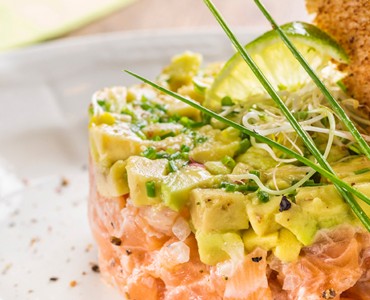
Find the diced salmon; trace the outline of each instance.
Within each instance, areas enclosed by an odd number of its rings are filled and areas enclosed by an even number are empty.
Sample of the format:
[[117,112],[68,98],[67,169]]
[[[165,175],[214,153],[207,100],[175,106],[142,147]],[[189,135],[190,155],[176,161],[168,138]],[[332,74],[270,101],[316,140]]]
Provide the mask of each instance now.
[[224,299],[231,300],[249,300],[272,299],[271,291],[269,287],[266,273],[267,269],[267,264],[266,259],[267,251],[257,248],[251,253],[245,256],[243,261],[238,265],[234,274],[227,281],[224,295]]
[[192,233],[183,240],[173,233],[173,226],[178,218],[189,219],[188,211],[174,212],[167,208],[135,207],[129,197],[106,198],[101,196],[96,189],[93,168],[90,168],[90,181],[89,217],[93,234],[99,246],[99,262],[102,275],[106,282],[116,287],[126,300],[189,300],[194,299],[219,300],[223,299],[232,300],[266,300],[270,299],[279,300],[295,299],[299,300],[320,299],[325,295],[330,299],[355,300],[369,300],[370,282],[370,234],[353,227],[341,227],[335,230],[322,231],[320,236],[314,244],[303,249],[299,259],[292,263],[283,263],[271,254],[261,249],[256,249],[247,255],[237,264],[233,273],[227,277],[220,273],[220,265],[212,266],[205,265],[200,261],[196,239]]

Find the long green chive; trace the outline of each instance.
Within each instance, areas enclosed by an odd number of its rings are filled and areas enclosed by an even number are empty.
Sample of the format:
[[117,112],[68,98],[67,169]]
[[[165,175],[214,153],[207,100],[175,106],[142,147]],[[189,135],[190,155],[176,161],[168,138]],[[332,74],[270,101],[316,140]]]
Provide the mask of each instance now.
[[359,132],[348,116],[329,91],[317,75],[304,58],[299,52],[281,28],[275,21],[267,10],[264,6],[259,0],[255,0],[256,4],[270,23],[272,27],[278,34],[297,60],[302,66],[315,83],[332,106],[333,109],[351,133],[360,146],[365,155],[370,159],[370,147]]
[[[221,122],[242,132],[243,133],[255,138],[260,142],[264,143],[281,151],[291,157],[296,159],[305,165],[310,167],[334,183],[340,186],[347,191],[351,193],[366,203],[370,205],[370,200],[368,197],[341,180],[336,176],[303,156],[284,146],[272,140],[253,131],[248,130],[247,128],[214,112],[194,101],[190,99],[186,98],[155,83],[139,75],[127,70],[124,71],[160,91],[181,101],[197,109],[203,113]],[[370,220],[361,207],[355,200],[351,199],[347,202],[353,211],[369,232],[370,230]]]
[[147,181],[145,185],[146,187],[146,192],[148,197],[152,198],[156,197],[156,193],[155,182],[153,181]]
[[[204,0],[204,1],[231,41],[241,56],[249,66],[251,70],[271,97],[279,107],[294,129],[302,139],[304,143],[322,167],[331,173],[334,174],[333,170],[329,164],[319,151],[306,131],[304,131],[277,93],[270,83],[237,39],[224,20],[221,15],[215,7],[211,0]],[[341,186],[334,183],[337,189],[358,217],[366,216],[366,220],[369,226],[370,224],[370,220],[362,209],[355,200],[352,195],[348,193],[348,191],[343,189]],[[343,110],[344,115],[348,118],[346,115]],[[370,232],[370,225],[368,229]],[[368,147],[365,141],[366,147]],[[360,134],[358,135],[362,138]]]

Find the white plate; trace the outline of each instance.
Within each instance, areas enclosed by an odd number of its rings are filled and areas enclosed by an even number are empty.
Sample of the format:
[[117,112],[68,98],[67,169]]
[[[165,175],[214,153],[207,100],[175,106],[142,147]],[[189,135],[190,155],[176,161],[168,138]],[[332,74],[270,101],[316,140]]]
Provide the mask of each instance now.
[[[0,55],[0,253],[0,300],[33,299],[47,300],[76,299],[120,299],[114,290],[104,285],[99,276],[91,268],[97,261],[97,252],[88,227],[86,203],[88,194],[87,163],[87,109],[91,94],[104,86],[133,84],[136,80],[121,72],[128,69],[153,79],[174,54],[189,50],[203,53],[206,62],[228,58],[234,51],[221,31],[175,32],[156,34],[151,32],[136,34],[116,34],[62,41],[7,54]],[[254,35],[243,32],[242,40],[247,41]],[[78,284],[74,287],[69,286],[73,280]],[[63,179],[69,183],[63,186]]]

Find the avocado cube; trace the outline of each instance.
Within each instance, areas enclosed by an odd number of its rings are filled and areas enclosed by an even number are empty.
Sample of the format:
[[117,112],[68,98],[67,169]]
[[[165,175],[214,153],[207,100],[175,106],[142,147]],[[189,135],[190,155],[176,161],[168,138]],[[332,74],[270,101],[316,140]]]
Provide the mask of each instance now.
[[353,219],[348,206],[341,197],[336,188],[332,185],[324,185],[326,186],[312,187],[303,187],[297,190],[296,203],[302,207],[302,209],[316,219],[319,227],[322,228],[328,228],[346,222],[351,222]]
[[279,232],[279,236],[276,248],[273,251],[274,255],[284,262],[290,262],[295,261],[298,257],[300,253],[300,251],[303,245],[299,242],[294,234],[288,230],[284,228],[282,228]]
[[278,223],[285,228],[291,231],[296,237],[303,245],[309,245],[312,243],[316,233],[318,229],[318,225],[316,219],[309,214],[307,212],[303,211],[301,207],[291,202],[291,207],[287,210],[280,212],[275,215],[275,219],[277,223]]
[[190,212],[193,225],[195,229],[206,233],[212,231],[228,231],[246,229],[249,227],[249,221],[246,209],[246,205],[247,201],[246,196],[238,192],[232,193],[226,192],[220,189],[196,189],[191,191],[190,196]]
[[212,175],[202,167],[189,166],[172,173],[168,174],[164,180],[161,189],[161,195],[164,203],[170,208],[178,212],[189,200],[189,195],[190,191],[198,187],[207,187],[213,184]]
[[208,265],[214,265],[225,260],[229,259],[234,256],[241,256],[244,252],[244,246],[240,235],[234,232],[220,233],[205,233],[198,230],[195,235],[198,245],[200,260],[204,263]]
[[227,143],[216,141],[211,141],[204,143],[200,144],[190,151],[189,156],[195,161],[201,163],[205,163],[208,161],[219,161],[226,156],[233,157],[239,148],[240,141],[236,141]]
[[250,166],[251,169],[258,170],[266,170],[274,167],[278,164],[277,163],[265,150],[252,146],[243,154],[239,156],[238,157],[236,161],[238,162],[242,162]]
[[247,252],[252,252],[255,248],[259,247],[264,249],[268,251],[276,247],[278,240],[279,235],[277,231],[275,232],[260,236],[256,234],[252,228],[251,228],[247,230],[242,234],[243,243],[244,241],[244,246]]
[[266,234],[275,232],[282,227],[275,221],[275,214],[279,212],[279,208],[281,197],[270,197],[269,201],[264,203],[259,201],[255,192],[249,196],[253,199],[247,204],[247,211],[251,225],[256,234],[260,236],[266,235]]
[[226,166],[220,161],[208,161],[204,163],[204,164],[207,170],[212,174],[216,175],[220,175],[230,174],[231,170],[230,168]]
[[[370,183],[361,183],[363,184],[356,185],[357,190],[369,197],[370,195]],[[356,199],[358,203],[364,211],[367,216],[370,216],[370,205],[369,205],[363,201],[356,198]]]
[[[161,202],[160,193],[160,186],[161,182],[165,176],[167,169],[168,161],[164,159],[151,160],[144,157],[132,156],[127,161],[127,166],[126,166],[129,190],[131,198],[135,206],[152,205]],[[154,197],[147,194],[146,183],[153,181],[155,185],[155,195]]]
[[136,135],[130,128],[130,124],[122,122],[121,123],[110,125],[104,124],[98,125],[92,125],[89,129],[90,147],[93,158],[95,162],[111,166],[110,165],[118,160],[125,160],[131,156],[140,154],[143,146],[150,144],[151,141],[143,140]]

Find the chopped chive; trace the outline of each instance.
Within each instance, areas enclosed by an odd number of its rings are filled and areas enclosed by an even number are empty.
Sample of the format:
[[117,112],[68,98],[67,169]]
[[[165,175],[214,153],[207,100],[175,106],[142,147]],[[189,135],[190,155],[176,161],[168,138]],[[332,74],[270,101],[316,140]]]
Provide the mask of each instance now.
[[141,154],[143,156],[149,159],[153,159],[157,158],[157,153],[156,149],[155,149],[152,147],[148,147],[148,148],[144,150]]
[[195,143],[196,145],[201,144],[207,141],[208,138],[204,136],[199,136],[201,137],[197,137],[195,140]]
[[233,183],[227,182],[222,182],[220,186],[221,188],[225,189],[226,192],[235,192],[237,189],[237,185]]
[[175,133],[173,132],[169,132],[165,134],[160,136],[162,140],[168,137],[174,137],[175,135]]
[[267,192],[260,190],[258,190],[257,195],[258,198],[261,202],[266,203],[269,201],[269,194]]
[[313,186],[321,186],[325,184],[318,182],[313,181],[315,180],[310,179],[306,181],[301,185],[304,186],[308,186],[306,187]]
[[153,181],[147,181],[145,185],[146,187],[146,192],[148,197],[152,198],[156,197],[156,191],[155,182]]
[[242,185],[238,185],[237,187],[237,191],[242,192],[240,193],[253,192],[258,190],[258,186],[254,184],[244,184]]
[[169,160],[168,163],[169,172],[172,173],[170,172],[175,172],[179,169],[178,168],[173,160]]
[[236,154],[237,155],[241,154],[247,152],[245,151],[251,147],[251,143],[249,139],[247,138],[243,139],[242,139],[239,145],[239,148]]
[[178,152],[176,152],[172,154],[171,154],[169,158],[172,160],[174,160],[178,159],[182,157],[182,153],[177,151]]
[[358,175],[361,174],[366,173],[370,171],[370,168],[365,168],[358,170],[354,171],[354,174]]
[[223,157],[221,161],[223,165],[224,164],[227,167],[232,169],[234,168],[236,164],[235,160],[231,157],[230,156],[227,156]]
[[189,152],[190,151],[190,147],[184,144],[183,143],[180,147],[180,151],[183,152]]
[[222,106],[233,106],[234,104],[234,103],[230,97],[228,96],[226,96],[222,98],[221,103]]

